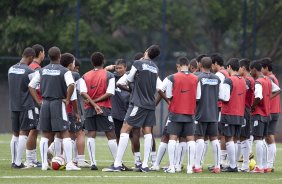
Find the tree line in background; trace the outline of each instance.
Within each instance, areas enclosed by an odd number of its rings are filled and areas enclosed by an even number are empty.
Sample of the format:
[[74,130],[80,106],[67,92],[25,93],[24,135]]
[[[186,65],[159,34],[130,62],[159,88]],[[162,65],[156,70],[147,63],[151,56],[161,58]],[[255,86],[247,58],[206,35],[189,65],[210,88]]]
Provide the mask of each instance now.
[[[179,55],[185,55],[191,58],[201,53],[221,52],[225,58],[234,56],[241,57],[242,53],[247,57],[252,58],[254,40],[256,43],[255,58],[270,56],[276,63],[282,59],[282,0],[257,0],[256,19],[256,41],[253,36],[254,11],[253,7],[255,0],[246,0],[246,8],[244,9],[244,0],[166,0],[165,8],[162,0],[80,0],[79,32],[79,49],[80,57],[89,57],[94,50],[104,52],[107,58],[132,58],[136,52],[143,51],[149,45],[153,43],[161,44],[166,58],[171,59]],[[75,53],[76,20],[77,10],[77,0],[11,0],[7,1],[0,1],[0,56],[20,56],[23,49],[36,43],[40,43],[47,49],[55,45],[61,48],[62,52],[68,52]],[[243,24],[246,20],[245,52],[242,52],[243,34]],[[244,10],[248,10],[245,19],[243,19]],[[165,34],[161,31],[165,28]],[[162,11],[166,12],[165,17]]]

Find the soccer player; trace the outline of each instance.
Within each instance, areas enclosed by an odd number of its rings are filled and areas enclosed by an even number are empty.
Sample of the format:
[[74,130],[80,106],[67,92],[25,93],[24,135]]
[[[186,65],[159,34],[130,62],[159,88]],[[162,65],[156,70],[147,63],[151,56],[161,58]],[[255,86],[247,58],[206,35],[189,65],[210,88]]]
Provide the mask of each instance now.
[[198,173],[202,172],[201,160],[203,160],[205,149],[204,137],[208,136],[209,140],[211,141],[213,150],[214,158],[214,167],[212,171],[214,173],[220,173],[220,144],[217,137],[218,135],[218,109],[217,105],[220,87],[219,86],[221,82],[218,76],[212,73],[211,72],[212,61],[210,57],[203,57],[199,64],[201,67],[201,73],[197,76],[201,86],[201,98],[198,100],[197,105],[195,119],[196,126],[195,130],[196,144],[196,152],[195,167],[192,172]]
[[20,62],[10,67],[8,73],[9,95],[9,103],[11,114],[13,135],[10,144],[12,160],[12,167],[21,169],[26,167],[22,162],[22,156],[25,150],[28,136],[30,130],[36,128],[35,124],[34,111],[34,103],[30,94],[28,90],[28,85],[30,81],[34,74],[34,70],[30,69],[28,66],[33,60],[35,56],[35,52],[32,48],[28,47],[28,48],[24,49]]
[[[107,71],[103,68],[105,60],[104,55],[99,52],[94,52],[91,56],[91,61],[94,68],[83,75],[82,79],[80,81],[80,93],[84,99],[89,102],[84,104],[85,114],[85,129],[88,131],[87,136],[87,146],[89,154],[91,161],[91,170],[98,170],[95,158],[95,144],[96,132],[104,132],[108,140],[108,145],[113,158],[114,159],[116,158],[117,144],[113,120],[111,114],[112,103],[111,102],[111,98],[115,93],[115,79],[113,74]],[[98,108],[101,107],[101,110],[97,109],[96,105],[94,106],[97,102]]]
[[[270,115],[271,117],[268,126],[268,135],[267,135],[265,140],[268,145],[268,163],[267,167],[266,172],[272,172],[274,171],[273,167],[275,159],[276,153],[275,132],[276,134],[277,128],[277,124],[281,110],[280,103],[280,95],[278,95],[271,99],[270,104]],[[268,76],[271,80],[273,82],[278,86],[279,86],[279,82],[275,75],[273,74],[272,69],[272,60],[269,58],[264,58],[260,60],[262,64],[262,73],[266,76]]]
[[240,134],[241,126],[243,125],[244,119],[245,100],[246,96],[246,84],[245,79],[238,74],[239,69],[240,67],[238,58],[232,58],[228,60],[227,66],[227,70],[231,77],[225,79],[221,89],[223,89],[220,97],[223,101],[221,111],[222,114],[220,123],[223,129],[223,135],[225,136],[226,148],[230,162],[230,166],[227,167],[221,170],[224,172],[238,172],[235,150],[234,138],[239,138]]
[[279,87],[269,79],[269,77],[262,75],[262,68],[261,61],[253,61],[250,65],[251,74],[255,80],[255,99],[253,103],[251,108],[252,112],[252,121],[254,141],[256,145],[257,167],[252,171],[255,173],[265,173],[264,169],[267,169],[267,162],[268,162],[267,158],[268,148],[266,144],[263,140],[267,135],[268,131],[268,126],[270,118],[271,99],[272,99],[276,96],[281,92]]
[[152,145],[152,128],[155,124],[155,96],[156,90],[161,88],[162,83],[158,76],[158,68],[152,60],[156,58],[160,53],[160,49],[158,45],[152,45],[145,51],[143,59],[135,61],[127,77],[128,82],[133,82],[134,86],[132,92],[132,97],[130,101],[130,105],[127,112],[123,126],[122,126],[119,144],[118,147],[117,156],[115,160],[114,165],[111,169],[111,171],[121,171],[122,162],[122,158],[126,149],[128,142],[129,138],[129,134],[133,127],[142,127],[144,135],[144,157],[142,165],[140,169],[143,172],[149,172],[148,161]]
[[248,172],[249,170],[249,156],[251,152],[251,147],[249,139],[250,139],[251,127],[251,105],[253,104],[254,96],[254,88],[255,82],[253,78],[250,74],[249,65],[250,67],[250,60],[248,59],[241,59],[239,62],[240,67],[239,72],[240,76],[244,77],[246,81],[247,87],[247,89],[245,103],[244,122],[241,128],[240,139],[240,144],[238,144],[238,149],[236,155],[236,161],[238,161],[241,154],[242,152],[243,157],[243,161],[242,166],[240,169],[241,172]]
[[[69,129],[69,124],[67,115],[66,111],[66,107],[69,104],[74,91],[75,82],[74,81],[71,72],[60,64],[61,53],[59,47],[51,47],[48,51],[48,55],[50,59],[50,64],[49,64],[36,73],[34,77],[29,84],[30,92],[33,98],[39,106],[41,106],[39,122],[42,135],[40,142],[40,148],[42,164],[41,170],[48,170],[47,154],[48,148],[48,141],[53,139],[55,132],[60,132],[63,138],[63,148],[65,153],[66,161],[66,170],[81,170],[73,164],[72,159],[72,143],[68,129]],[[42,102],[38,99],[36,92],[36,88],[40,83],[40,91],[43,99]]]
[[[26,150],[26,163],[25,163],[29,168],[29,166],[36,167],[41,167],[41,163],[37,161],[37,153],[36,148],[38,132],[37,128],[30,130],[27,141]],[[34,49],[35,53],[35,57],[32,62],[29,66],[32,69],[36,71],[41,69],[41,64],[45,57],[45,53],[44,48],[43,46],[39,44],[36,44],[31,47]],[[38,125],[39,117],[39,108],[40,108],[35,102],[35,116],[36,122]],[[41,101],[42,99],[39,89],[37,91],[38,97]]]
[[168,118],[169,120],[167,130],[169,134],[168,151],[170,164],[168,169],[164,172],[171,173],[175,173],[175,167],[174,162],[176,143],[178,137],[186,137],[187,144],[188,156],[187,174],[193,173],[192,168],[194,164],[195,149],[194,132],[194,121],[193,117],[195,113],[196,109],[196,99],[199,99],[201,95],[197,77],[193,74],[189,72],[188,66],[189,62],[187,58],[180,58],[179,62],[181,71],[169,76],[164,80],[163,85],[162,91],[166,93],[166,98],[170,99],[169,108],[169,114]]

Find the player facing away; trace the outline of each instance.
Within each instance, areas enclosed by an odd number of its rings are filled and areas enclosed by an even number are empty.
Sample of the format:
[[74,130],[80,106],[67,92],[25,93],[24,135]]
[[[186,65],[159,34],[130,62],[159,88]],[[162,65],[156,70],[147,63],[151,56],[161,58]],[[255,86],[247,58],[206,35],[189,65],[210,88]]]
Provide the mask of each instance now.
[[[37,152],[36,148],[38,132],[39,132],[37,128],[33,129],[29,132],[26,148],[26,161],[25,165],[26,165],[29,167],[41,167],[41,163],[37,161]],[[39,44],[36,44],[31,47],[34,49],[35,53],[35,57],[32,62],[29,66],[32,69],[36,71],[40,69],[41,69],[41,64],[45,57],[45,53],[44,48],[43,46]],[[35,102],[35,117],[37,125],[38,127],[39,115],[39,107]],[[38,97],[38,98],[43,99],[41,98],[39,87],[37,91]]]
[[179,62],[181,71],[169,76],[164,80],[163,85],[162,91],[166,93],[166,97],[171,100],[170,101],[168,109],[169,111],[168,119],[169,119],[167,130],[169,137],[168,148],[169,160],[170,164],[168,169],[164,172],[171,173],[175,173],[175,169],[174,160],[176,144],[178,137],[186,137],[187,144],[188,156],[187,174],[193,173],[192,168],[194,164],[195,149],[194,132],[194,120],[193,116],[195,115],[196,107],[196,100],[200,98],[201,94],[200,85],[199,85],[197,76],[189,72],[188,67],[189,62],[188,59],[183,57]]
[[240,167],[240,172],[248,172],[249,170],[249,156],[251,152],[251,145],[249,140],[251,135],[251,105],[253,104],[254,98],[254,88],[255,82],[253,78],[250,74],[249,65],[250,67],[250,60],[248,59],[242,59],[239,61],[240,69],[239,67],[239,72],[240,76],[244,77],[246,81],[247,89],[245,103],[244,122],[241,128],[240,137],[240,144],[238,144],[238,148],[236,152],[236,161],[238,161],[242,153],[243,158],[243,162],[241,168]]
[[252,127],[254,139],[256,146],[256,155],[257,165],[253,171],[255,173],[265,173],[264,169],[267,169],[268,148],[266,142],[262,140],[268,135],[268,126],[270,118],[270,110],[271,100],[281,92],[279,87],[269,79],[269,77],[263,75],[261,71],[262,69],[261,61],[253,61],[250,65],[251,74],[255,80],[255,89],[254,93],[255,95],[255,99],[253,103],[251,108],[252,114]]
[[21,169],[26,167],[22,162],[22,157],[26,147],[29,131],[36,128],[34,114],[34,103],[28,89],[28,85],[34,74],[34,70],[30,69],[28,66],[32,61],[35,56],[35,51],[29,47],[24,50],[20,62],[10,67],[8,71],[9,98],[9,106],[11,113],[12,126],[13,134],[10,144],[12,160],[12,167]]
[[158,77],[158,68],[153,61],[160,53],[160,49],[158,45],[152,45],[146,50],[144,54],[144,58],[141,60],[134,61],[131,69],[127,77],[127,82],[134,82],[133,86],[132,95],[127,113],[125,117],[124,123],[121,130],[120,139],[118,147],[117,156],[114,163],[114,166],[109,169],[109,171],[121,171],[122,162],[122,158],[126,149],[128,142],[129,138],[129,134],[133,127],[142,127],[144,135],[144,157],[142,165],[140,169],[143,172],[149,172],[148,161],[152,145],[152,127],[156,124],[155,115],[155,96],[156,90],[161,88],[161,81]]
[[[51,47],[48,51],[48,55],[50,59],[50,64],[49,64],[36,73],[34,77],[29,84],[30,93],[39,106],[41,106],[39,122],[40,129],[42,132],[42,136],[40,142],[40,149],[42,164],[42,170],[48,170],[47,154],[48,150],[48,141],[53,139],[55,132],[60,132],[63,138],[63,148],[65,153],[66,161],[66,170],[81,170],[73,164],[72,159],[72,143],[68,129],[69,129],[69,124],[67,115],[66,111],[66,107],[70,102],[74,89],[75,84],[71,72],[60,64],[61,53],[59,47]],[[40,83],[40,91],[43,99],[41,102],[38,98],[36,92],[36,88]]]
[[[271,99],[270,104],[270,119],[268,127],[268,134],[265,140],[268,146],[268,163],[267,167],[266,172],[273,172],[274,170],[274,165],[276,153],[276,149],[275,136],[277,129],[277,125],[279,117],[280,111],[281,113],[280,100],[280,95],[278,95]],[[264,58],[260,60],[262,64],[262,71],[263,75],[268,76],[271,80],[273,82],[278,86],[279,86],[279,82],[275,75],[273,74],[272,69],[272,60],[269,58]]]
[[103,68],[105,60],[104,55],[99,52],[94,52],[91,57],[91,61],[94,68],[83,75],[82,79],[80,81],[80,93],[85,100],[87,101],[84,106],[85,112],[85,129],[88,131],[87,136],[87,146],[89,154],[91,161],[91,170],[97,170],[95,155],[95,144],[96,132],[104,132],[108,140],[108,145],[113,159],[115,159],[117,150],[117,144],[113,120],[111,114],[112,103],[111,102],[111,98],[115,93],[115,79],[113,74],[107,71]]
[[230,166],[227,167],[221,170],[224,172],[238,172],[237,163],[235,153],[235,149],[234,138],[240,137],[240,131],[244,121],[245,97],[246,99],[246,84],[245,79],[238,74],[239,68],[239,60],[236,58],[232,58],[228,60],[227,66],[227,70],[230,75],[230,77],[224,80],[222,87],[223,89],[219,99],[223,100],[221,112],[222,113],[221,120],[221,125],[223,129],[223,135],[225,136],[226,148],[230,162]]
[[195,119],[195,133],[196,143],[195,168],[192,170],[196,173],[202,172],[201,160],[203,160],[205,149],[204,137],[207,135],[212,144],[212,148],[214,156],[214,167],[212,171],[214,173],[220,173],[220,144],[217,137],[218,135],[218,108],[217,106],[220,87],[219,89],[220,81],[219,77],[212,73],[211,74],[211,69],[212,63],[211,58],[207,57],[203,57],[199,63],[201,70],[200,74],[198,75],[198,79],[201,86],[201,98],[198,100],[197,105]]

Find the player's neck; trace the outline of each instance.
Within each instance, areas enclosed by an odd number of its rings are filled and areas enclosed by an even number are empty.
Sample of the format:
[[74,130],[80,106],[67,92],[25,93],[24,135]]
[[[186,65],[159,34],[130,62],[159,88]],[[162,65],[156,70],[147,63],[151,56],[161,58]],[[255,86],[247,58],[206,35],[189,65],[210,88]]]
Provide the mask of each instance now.
[[50,64],[60,64],[60,60],[53,60],[55,61],[50,61]]
[[231,76],[238,75],[240,74],[236,71],[233,71],[233,69],[230,73]]
[[29,64],[27,60],[28,59],[22,58],[19,63],[21,64],[25,64],[28,65]]
[[103,69],[103,66],[96,66],[92,69],[94,70],[98,70]]
[[42,61],[43,60],[41,60],[38,58],[34,58],[33,62],[34,62],[40,65]]
[[205,73],[210,73],[210,69],[202,68],[201,71]]

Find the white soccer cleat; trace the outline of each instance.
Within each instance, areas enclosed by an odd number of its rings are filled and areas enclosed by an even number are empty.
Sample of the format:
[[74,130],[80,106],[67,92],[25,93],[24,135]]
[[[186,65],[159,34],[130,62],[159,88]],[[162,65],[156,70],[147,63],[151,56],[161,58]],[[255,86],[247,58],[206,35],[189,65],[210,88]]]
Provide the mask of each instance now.
[[152,166],[152,168],[151,166],[149,170],[152,171],[159,171],[160,169],[160,167],[155,165]]
[[174,166],[171,166],[163,172],[167,173],[175,173],[175,167]]
[[175,169],[176,172],[181,172],[182,171],[181,166],[176,166]]
[[71,162],[66,165],[66,169],[67,171],[76,170],[77,171],[82,169],[80,168],[76,166],[75,166],[73,162]]
[[77,165],[78,167],[83,168],[90,168],[91,167],[91,163],[90,165],[86,160],[78,160]]
[[192,174],[193,173],[193,169],[188,169],[187,167],[187,174]]
[[50,170],[50,168],[48,164],[46,165],[42,164],[41,170],[43,171]]

